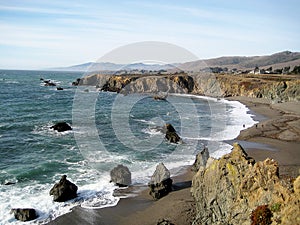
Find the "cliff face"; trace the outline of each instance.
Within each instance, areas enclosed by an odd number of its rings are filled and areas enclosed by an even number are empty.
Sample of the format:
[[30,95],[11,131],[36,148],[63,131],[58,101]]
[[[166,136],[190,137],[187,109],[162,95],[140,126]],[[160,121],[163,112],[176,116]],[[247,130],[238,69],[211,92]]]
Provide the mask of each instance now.
[[155,93],[159,92],[180,93],[189,93],[215,97],[242,96],[260,98],[265,98],[277,101],[300,101],[300,81],[299,76],[283,75],[213,75],[209,74],[189,75],[182,73],[181,74],[157,75],[103,75],[99,74],[86,77],[82,80],[82,85],[90,85],[97,86],[105,91],[109,91],[125,93]]
[[278,176],[278,166],[276,162],[270,159],[260,162],[256,162],[245,153],[241,146],[235,143],[232,152],[217,160],[212,161],[206,168],[201,167],[193,178],[191,191],[196,203],[197,214],[195,224],[251,224],[250,216],[253,210],[262,205],[268,205],[268,208],[273,212],[272,224],[299,224],[300,220],[300,213],[299,209],[300,201],[300,175],[294,182],[292,188],[291,183],[284,183]]
[[219,84],[221,89],[224,93],[224,96],[241,96],[259,98],[264,98],[273,100],[284,101],[289,101],[300,100],[300,79],[295,76],[273,75],[237,75],[239,76],[231,75],[218,75],[217,80]]

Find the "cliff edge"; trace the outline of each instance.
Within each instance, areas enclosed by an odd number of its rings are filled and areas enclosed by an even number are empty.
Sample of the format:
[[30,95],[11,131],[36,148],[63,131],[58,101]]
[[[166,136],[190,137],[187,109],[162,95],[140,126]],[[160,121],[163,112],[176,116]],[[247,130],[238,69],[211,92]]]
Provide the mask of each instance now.
[[242,74],[238,75],[222,74],[196,74],[190,75],[186,73],[178,73],[176,74],[159,74],[155,75],[139,74],[115,75],[96,74],[88,76],[82,79],[81,84],[95,86],[104,91],[119,92],[124,94],[133,93],[155,93],[159,92],[178,93],[185,93],[216,97],[245,96],[245,97],[264,98],[272,100],[276,102],[295,101],[300,101],[300,77],[297,75],[288,75],[264,74],[260,75],[252,74]]
[[224,156],[218,160],[214,160],[205,167],[201,167],[193,178],[191,191],[196,203],[196,217],[195,224],[251,224],[251,216],[253,211],[258,208],[265,207],[270,211],[270,220],[271,224],[300,224],[300,213],[299,209],[300,201],[300,176],[296,179],[279,179],[278,169],[278,165],[276,161],[268,159],[261,162],[256,162],[250,157],[247,154],[239,144],[235,143],[232,152]]

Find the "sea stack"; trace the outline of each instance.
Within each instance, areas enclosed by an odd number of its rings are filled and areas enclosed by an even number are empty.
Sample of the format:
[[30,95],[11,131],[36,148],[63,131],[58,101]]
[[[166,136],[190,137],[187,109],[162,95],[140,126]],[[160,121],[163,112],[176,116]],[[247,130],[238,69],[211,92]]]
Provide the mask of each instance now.
[[165,136],[168,141],[172,143],[178,143],[182,140],[181,139],[178,134],[177,134],[175,129],[172,125],[167,123],[165,126],[166,134]]
[[65,178],[68,176],[64,175],[63,175],[59,182],[55,184],[52,188],[49,193],[51,195],[53,195],[53,201],[60,202],[64,202],[72,199],[77,197],[77,193],[78,187],[74,184]]

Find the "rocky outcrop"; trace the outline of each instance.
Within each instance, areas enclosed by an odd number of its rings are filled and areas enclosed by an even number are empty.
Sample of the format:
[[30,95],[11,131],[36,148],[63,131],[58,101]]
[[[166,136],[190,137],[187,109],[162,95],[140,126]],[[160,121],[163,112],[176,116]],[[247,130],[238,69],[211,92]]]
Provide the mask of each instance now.
[[170,192],[172,191],[172,180],[170,177],[170,173],[163,163],[159,163],[161,164],[158,164],[154,173],[152,176],[150,181],[148,185],[150,189],[150,193],[149,194],[155,199],[159,199],[165,196]]
[[201,167],[205,167],[209,158],[209,152],[207,147],[204,147],[204,149],[196,155],[196,158],[194,164],[192,166],[191,170],[195,172],[197,172],[200,168]]
[[71,126],[65,122],[59,122],[54,125],[50,127],[50,128],[55,130],[59,132],[63,132],[65,131],[72,130]]
[[72,83],[72,86],[77,86],[81,84],[82,84],[82,79],[81,78],[77,78],[75,82],[74,80]]
[[300,79],[295,76],[273,75],[217,75],[216,79],[224,97],[235,96],[241,96],[257,98],[264,98],[272,100],[279,102],[284,101],[300,101]]
[[181,141],[181,139],[177,133],[176,132],[175,128],[170,124],[166,124],[164,128],[166,132],[165,137],[169,142],[173,143],[177,143]]
[[53,195],[53,201],[60,202],[64,202],[72,199],[77,197],[77,193],[78,187],[74,184],[65,178],[68,176],[64,175],[63,175],[59,182],[55,184],[52,188],[49,193],[51,195]]
[[33,220],[37,218],[38,216],[35,209],[31,208],[15,208],[17,209],[12,209],[11,212],[12,213],[14,214],[15,219],[19,220],[24,222]]
[[294,192],[288,186],[284,185],[279,178],[277,162],[268,158],[262,162],[256,162],[250,158],[239,144],[235,143],[232,152],[213,162],[205,168],[201,167],[193,178],[191,191],[196,203],[197,214],[195,224],[251,224],[250,215],[259,206],[266,205],[272,210],[273,214],[272,220],[273,224],[295,224],[299,223],[300,214],[299,209],[300,200],[299,191],[299,176],[294,183]]
[[80,84],[96,86],[105,91],[120,92],[125,94],[134,93],[156,93],[160,92],[173,93],[189,93],[208,96],[217,97],[244,96],[249,97],[270,99],[276,101],[300,101],[300,80],[298,76],[288,75],[271,75],[265,74],[261,75],[247,74],[236,75],[224,74],[214,74],[202,73],[198,74],[194,73],[191,75],[184,73],[178,73],[180,74],[154,75],[149,75],[145,74],[141,75],[106,75],[102,74],[90,75],[82,79]]
[[112,182],[121,187],[125,187],[131,185],[131,173],[128,168],[128,167],[122,165],[118,165],[118,166],[112,169],[110,173],[111,178],[111,182]]

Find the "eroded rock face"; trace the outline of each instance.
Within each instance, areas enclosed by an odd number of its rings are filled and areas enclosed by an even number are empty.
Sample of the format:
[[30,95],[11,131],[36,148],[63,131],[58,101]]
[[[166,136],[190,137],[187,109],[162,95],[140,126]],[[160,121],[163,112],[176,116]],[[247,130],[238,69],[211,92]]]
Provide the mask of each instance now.
[[196,158],[194,163],[191,169],[192,171],[196,172],[198,171],[200,167],[205,167],[207,163],[207,161],[209,158],[209,152],[207,147],[204,147],[204,149],[196,155]]
[[118,165],[118,166],[112,169],[110,173],[111,178],[111,182],[112,182],[121,187],[128,186],[131,184],[131,173],[128,168],[128,167],[122,165]]
[[52,188],[49,193],[51,195],[53,195],[53,201],[60,202],[62,202],[70,200],[77,197],[77,193],[78,187],[74,184],[65,178],[68,176],[64,175],[63,175],[59,182],[55,184]]
[[270,99],[276,101],[300,101],[300,80],[295,78],[287,78],[281,77],[276,79],[271,75],[256,76],[252,75],[208,74],[194,74],[191,76],[185,73],[179,73],[181,74],[156,75],[154,76],[150,74],[136,75],[132,74],[124,75],[113,75],[96,74],[88,76],[82,79],[80,84],[97,86],[101,88],[105,91],[122,92],[129,94],[130,93],[155,93],[159,92],[178,93],[189,93],[215,97],[245,96],[249,97]]
[[163,163],[159,163],[161,164],[158,164],[154,173],[151,178],[151,180],[148,185],[150,188],[150,192],[149,194],[155,199],[159,199],[163,197],[172,191],[172,179],[170,178],[170,174],[169,170],[165,167]]
[[[293,193],[287,188],[281,184],[278,175],[278,165],[274,160],[268,159],[262,162],[256,162],[250,158],[239,144],[235,143],[232,152],[224,156],[218,160],[214,160],[207,168],[200,169],[193,178],[193,182],[191,190],[196,202],[197,215],[196,220],[197,224],[251,224],[250,218],[251,212],[261,205],[268,205],[272,210],[272,206],[278,204],[281,206],[278,212],[274,213],[272,220],[276,222],[280,221],[289,220],[295,223],[296,219],[295,213],[299,218],[299,193]],[[296,187],[296,182],[299,178],[295,182]]]
[[25,222],[26,221],[30,221],[36,219],[38,216],[35,210],[36,209],[30,208],[15,208],[17,209],[12,209],[11,211],[14,215],[15,219]]
[[165,127],[166,132],[165,137],[169,142],[174,143],[178,143],[182,140],[181,139],[177,133],[176,132],[175,128],[170,124],[166,124]]

